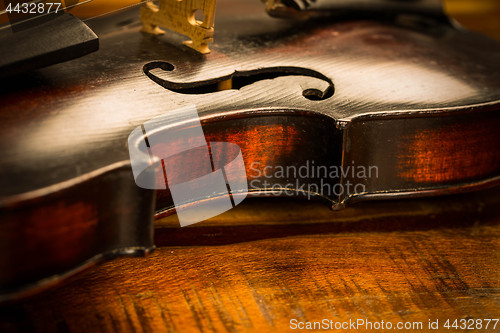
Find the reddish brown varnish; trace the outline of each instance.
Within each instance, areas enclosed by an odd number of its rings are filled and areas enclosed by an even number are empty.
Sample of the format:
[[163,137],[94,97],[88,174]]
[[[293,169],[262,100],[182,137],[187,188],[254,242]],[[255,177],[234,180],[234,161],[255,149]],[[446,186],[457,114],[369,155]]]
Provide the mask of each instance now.
[[[98,240],[99,226],[97,207],[85,202],[67,202],[62,199],[49,204],[45,203],[38,205],[30,210],[19,209],[7,216],[2,217],[2,222],[0,226],[0,252],[9,253],[9,256],[0,256],[0,269],[2,273],[0,281],[2,285],[19,284],[23,279],[30,280],[44,277],[49,271],[62,272],[75,267],[75,260],[82,262],[92,254]],[[23,223],[23,228],[16,228],[17,223]]]
[[207,134],[207,141],[225,141],[237,144],[240,148],[245,161],[246,172],[249,177],[257,173],[263,173],[266,166],[270,165],[274,165],[275,161],[279,160],[284,157],[288,157],[295,152],[300,138],[295,127],[284,124],[270,124],[268,125],[260,125],[253,128],[242,130],[235,128],[230,128],[222,135],[218,134]]
[[[251,176],[258,173],[263,173],[266,166],[270,165],[274,165],[275,161],[279,160],[284,157],[290,157],[296,149],[297,143],[301,138],[298,134],[297,129],[293,126],[282,124],[266,124],[244,129],[228,127],[222,132],[205,132],[208,145],[211,142],[230,142],[235,144],[240,147],[244,160],[246,161],[245,166],[247,175]],[[178,158],[169,159],[167,163],[174,163],[174,169],[181,172],[185,169],[189,169],[189,174],[185,176],[187,180],[196,178],[205,175],[202,167],[196,169],[196,164],[201,162],[196,157],[203,157],[201,151],[197,149],[181,153],[186,156],[178,156]],[[160,152],[165,151],[165,155],[176,143],[174,142],[170,144],[158,144],[155,146]],[[232,157],[236,151],[232,151],[226,156],[222,156],[223,159]],[[215,164],[224,165],[229,161],[225,160],[223,161],[214,161]],[[191,164],[188,168],[180,163],[190,160]]]
[[[265,167],[271,165],[276,165],[279,161],[291,159],[304,143],[304,137],[300,135],[299,130],[293,125],[269,123],[246,128],[241,128],[229,126],[225,127],[223,131],[211,131],[205,127],[205,132],[207,143],[214,142],[230,142],[236,144],[241,149],[241,153],[244,160],[247,177],[249,179],[258,175],[263,175]],[[175,167],[171,168],[179,172],[173,177],[177,180],[176,182],[192,180],[207,174],[206,165],[199,158],[205,157],[203,149],[193,149],[173,158],[168,159],[167,163],[172,163]],[[213,161],[215,165],[227,165],[236,155],[238,151],[232,151],[221,158],[225,160]],[[161,203],[170,198],[170,191],[157,191],[157,197]],[[165,181],[162,173],[157,175],[157,184],[165,187]],[[171,146],[158,144],[159,151],[171,148]],[[231,169],[226,169],[227,177],[231,178]],[[188,163],[190,167],[187,167],[182,163]]]
[[470,180],[492,174],[500,169],[500,122],[499,118],[467,123],[458,123],[432,129],[425,129],[412,134],[400,140],[404,143],[401,148],[409,152],[401,156],[399,164],[399,177],[419,183],[441,183]]

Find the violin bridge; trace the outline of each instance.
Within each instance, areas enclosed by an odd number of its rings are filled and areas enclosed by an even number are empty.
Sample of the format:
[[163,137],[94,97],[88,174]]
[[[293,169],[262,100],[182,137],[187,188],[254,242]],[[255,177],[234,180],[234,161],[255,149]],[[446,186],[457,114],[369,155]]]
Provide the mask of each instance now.
[[163,34],[164,32],[160,27],[168,29],[187,36],[192,39],[183,43],[203,54],[210,53],[209,44],[213,42],[214,27],[215,9],[216,0],[159,0],[157,5],[151,1],[146,2],[141,8],[140,14],[140,18],[143,24],[142,31],[153,34]]

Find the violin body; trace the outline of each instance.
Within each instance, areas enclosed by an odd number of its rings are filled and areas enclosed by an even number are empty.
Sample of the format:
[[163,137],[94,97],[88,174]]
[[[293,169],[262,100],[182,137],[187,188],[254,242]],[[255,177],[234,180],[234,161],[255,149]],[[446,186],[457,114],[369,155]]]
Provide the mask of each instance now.
[[[311,195],[336,209],[361,200],[440,195],[467,191],[496,185],[500,178],[500,45],[491,39],[456,27],[447,22],[420,17],[346,20],[327,18],[315,21],[283,21],[268,17],[259,5],[245,2],[230,4],[222,1],[218,4],[215,41],[209,55],[201,55],[181,45],[178,37],[171,34],[156,36],[141,33],[137,9],[87,22],[100,38],[100,50],[87,56],[2,81],[0,113],[1,180],[0,207],[0,286],[3,300],[15,298],[48,286],[99,260],[120,255],[141,255],[153,249],[153,219],[175,213],[169,190],[144,190],[135,184],[129,154],[128,137],[133,130],[153,118],[189,105],[196,106],[207,141],[234,143],[240,147],[248,176],[259,185],[264,180],[286,187],[293,179],[266,175],[265,170],[279,166],[301,166],[311,163],[347,170],[349,166],[377,166],[376,177],[368,177],[346,172],[328,178],[330,188],[351,183],[361,184],[362,191],[327,194],[295,189],[297,196]],[[248,196],[273,195],[277,189],[258,185],[249,188]],[[320,185],[320,177],[308,177],[307,185]],[[233,89],[216,89],[229,80]]]

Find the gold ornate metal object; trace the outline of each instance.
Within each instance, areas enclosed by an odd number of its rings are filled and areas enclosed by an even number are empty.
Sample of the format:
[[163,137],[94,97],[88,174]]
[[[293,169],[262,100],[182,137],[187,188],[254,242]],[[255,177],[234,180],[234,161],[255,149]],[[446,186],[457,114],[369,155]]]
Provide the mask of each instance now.
[[216,0],[159,0],[157,5],[150,1],[145,3],[142,7],[140,13],[140,18],[143,24],[142,31],[154,34],[163,34],[164,32],[160,27],[168,29],[187,36],[192,39],[183,43],[203,54],[209,53],[209,43],[213,43],[215,8]]

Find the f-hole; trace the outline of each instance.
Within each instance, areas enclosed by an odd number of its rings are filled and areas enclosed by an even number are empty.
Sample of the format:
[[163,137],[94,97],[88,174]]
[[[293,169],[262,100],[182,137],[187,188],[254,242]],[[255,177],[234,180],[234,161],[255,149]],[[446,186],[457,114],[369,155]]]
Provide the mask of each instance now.
[[156,61],[144,65],[143,70],[146,75],[152,80],[165,88],[178,93],[187,94],[203,94],[212,93],[224,90],[234,89],[239,90],[241,88],[262,80],[272,79],[285,76],[307,76],[317,78],[323,80],[328,83],[328,87],[325,92],[317,89],[307,89],[303,91],[303,96],[310,100],[324,100],[330,98],[334,93],[334,87],[333,83],[329,78],[314,70],[298,67],[270,67],[247,71],[236,71],[229,75],[202,81],[192,82],[172,82],[159,77],[153,71],[159,69],[170,72],[176,69],[171,63],[163,61]]

